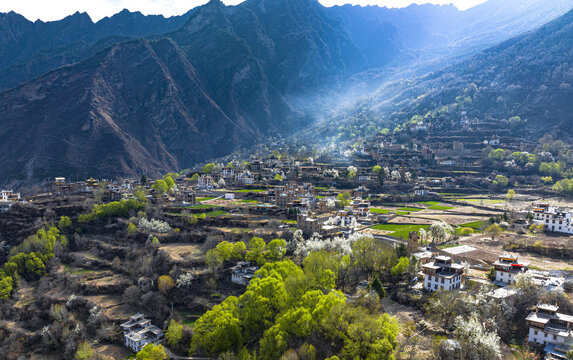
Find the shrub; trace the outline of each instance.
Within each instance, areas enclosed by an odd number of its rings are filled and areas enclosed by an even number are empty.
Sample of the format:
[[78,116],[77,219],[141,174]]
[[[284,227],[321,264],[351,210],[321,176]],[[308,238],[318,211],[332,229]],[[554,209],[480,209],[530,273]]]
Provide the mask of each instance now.
[[160,234],[169,232],[171,229],[168,223],[160,220],[154,219],[148,220],[144,218],[143,218],[138,221],[138,225],[139,229],[149,232],[157,233],[161,233]]
[[99,205],[97,204],[93,206],[91,213],[87,214],[80,214],[78,221],[81,223],[85,223],[93,221],[97,219],[101,220],[112,217],[121,217],[125,218],[129,216],[129,212],[132,210],[137,211],[143,208],[144,204],[134,199],[127,200],[122,200]]

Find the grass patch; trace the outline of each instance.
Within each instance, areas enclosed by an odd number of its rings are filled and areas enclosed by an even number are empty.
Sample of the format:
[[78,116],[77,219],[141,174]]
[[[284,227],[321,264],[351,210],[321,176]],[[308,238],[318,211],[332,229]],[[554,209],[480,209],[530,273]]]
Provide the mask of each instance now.
[[470,222],[458,225],[460,226],[458,227],[468,227],[476,230],[480,230],[481,232],[481,229],[486,227],[489,222],[487,221],[473,221],[475,222]]
[[465,196],[468,194],[460,193],[438,193],[439,195],[446,196]]
[[413,207],[402,207],[397,210],[399,210],[409,212],[417,212],[425,209]]
[[429,225],[399,224],[380,224],[371,228],[378,230],[382,230],[392,232],[388,235],[392,236],[397,237],[404,239],[408,239],[410,231],[414,231],[418,232],[422,228],[426,230],[431,226]]
[[241,200],[237,203],[256,203],[260,202],[258,200],[250,199],[244,199],[242,200]]
[[64,271],[67,272],[71,273],[73,275],[79,275],[89,273],[95,271],[91,269],[73,268],[67,265],[64,266]]
[[181,318],[181,324],[188,327],[193,328],[195,322],[204,314],[194,312],[190,312],[178,311],[177,312]]
[[395,231],[399,231],[410,227],[415,225],[407,224],[380,224],[372,227],[373,229],[386,231],[390,231],[394,232]]
[[455,209],[455,207],[448,206],[434,205],[435,206],[430,206],[429,209],[434,210],[446,210]]
[[425,201],[423,202],[419,202],[420,204],[432,206],[438,205],[441,203],[438,201]]
[[388,235],[392,236],[397,237],[407,240],[409,237],[409,233],[413,231],[415,231],[419,234],[419,230],[423,228],[425,230],[426,230],[431,226],[429,225],[411,225],[398,231],[393,232]]
[[280,222],[285,224],[289,224],[296,225],[297,223],[297,221],[295,220],[281,220]]
[[221,210],[217,211],[216,211],[205,213],[203,214],[208,217],[214,217],[228,215],[228,212]]
[[385,209],[371,208],[370,211],[372,213],[382,214],[386,214],[390,211]]
[[217,198],[215,197],[198,197],[200,198],[195,199],[199,202],[211,200]]
[[267,190],[263,189],[240,189],[242,190],[237,190],[234,192],[242,193],[246,193],[250,192],[257,193],[265,192]]
[[201,204],[199,205],[195,205],[190,208],[193,209],[210,209],[218,207],[218,206],[213,205]]
[[322,190],[329,190],[329,187],[315,187],[315,189]]

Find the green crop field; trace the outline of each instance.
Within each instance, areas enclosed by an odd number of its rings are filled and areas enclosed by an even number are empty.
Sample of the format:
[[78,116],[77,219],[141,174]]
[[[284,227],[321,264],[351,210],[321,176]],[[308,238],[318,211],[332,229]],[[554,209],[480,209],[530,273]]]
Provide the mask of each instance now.
[[201,204],[199,205],[195,205],[190,208],[194,209],[210,209],[218,207],[214,205]]
[[488,224],[488,221],[473,221],[475,222],[470,222],[458,225],[460,226],[458,227],[468,227],[476,230],[480,230]]
[[423,202],[418,202],[421,204],[432,206],[438,205],[441,203],[438,201],[425,201]]
[[215,217],[219,216],[228,215],[228,213],[222,210],[218,210],[220,211],[216,211],[205,213],[204,214],[208,217]]

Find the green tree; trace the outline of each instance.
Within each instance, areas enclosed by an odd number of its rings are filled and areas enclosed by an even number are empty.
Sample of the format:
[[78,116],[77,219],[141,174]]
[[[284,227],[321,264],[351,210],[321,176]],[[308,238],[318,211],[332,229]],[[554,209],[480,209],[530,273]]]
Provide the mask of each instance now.
[[493,182],[493,186],[496,187],[507,187],[509,182],[508,181],[507,177],[506,177],[503,175],[497,175]]
[[1,300],[5,300],[9,298],[13,290],[13,278],[9,276],[2,276],[0,279],[0,298]]
[[554,182],[552,177],[550,176],[545,176],[541,178],[541,180],[544,184],[549,185],[549,184],[553,184],[553,182]]
[[249,243],[249,247],[246,253],[245,258],[247,261],[261,265],[265,264],[265,259],[264,254],[266,245],[263,239],[257,237],[253,237]]
[[154,184],[152,185],[152,189],[160,196],[168,192],[170,188],[168,186],[165,180],[156,180]]
[[158,282],[158,289],[163,295],[167,294],[170,290],[174,288],[175,284],[174,280],[168,275],[163,275],[159,277]]
[[231,253],[231,259],[235,260],[239,260],[243,259],[244,254],[246,250],[246,246],[241,240],[233,244],[233,249]]
[[79,344],[75,354],[74,359],[79,360],[88,360],[92,359],[93,353],[93,352],[92,348],[88,342],[84,341]]
[[58,226],[58,228],[62,231],[65,229],[69,228],[72,224],[72,223],[69,217],[65,216],[61,216]]
[[189,354],[192,355],[200,349],[210,355],[218,354],[228,350],[235,350],[239,348],[242,343],[241,323],[237,315],[237,305],[238,301],[237,297],[229,296],[220,304],[213,307],[213,309],[207,312],[196,321],[194,325],[194,334],[192,338]]
[[145,188],[140,186],[138,187],[136,187],[133,191],[133,195],[134,197],[139,203],[144,204],[148,202],[147,196],[147,192]]
[[552,190],[557,192],[563,195],[572,196],[573,196],[573,179],[564,179],[559,181],[553,185]]
[[508,121],[510,128],[515,130],[516,129],[518,128],[521,123],[521,118],[518,116],[512,116]]
[[495,268],[492,267],[486,275],[486,276],[490,281],[494,281],[495,279],[496,274],[495,272]]
[[190,179],[192,181],[197,182],[199,178],[199,174],[197,173],[195,173],[195,175],[194,173]]
[[138,352],[136,356],[136,360],[167,360],[167,355],[163,346],[161,345],[147,344],[142,350]]
[[26,278],[31,279],[37,279],[42,276],[45,272],[46,268],[44,263],[35,253],[31,253],[25,262]]
[[169,346],[173,347],[177,345],[180,341],[182,337],[182,334],[183,326],[175,320],[171,318],[170,323],[170,324],[166,332],[165,331],[165,336],[169,345]]
[[317,354],[315,347],[312,344],[304,343],[301,347],[299,351],[300,360],[316,360]]
[[349,192],[345,192],[337,195],[337,199],[341,207],[344,207],[349,205],[351,197],[351,195]]
[[373,290],[377,293],[381,301],[386,295],[386,292],[382,285],[381,281],[380,281],[378,276],[376,275],[373,280],[371,286]]
[[163,179],[163,182],[164,180],[167,188],[167,191],[171,191],[175,184],[175,183],[174,179],[170,176],[169,175],[165,175]]
[[505,151],[502,149],[494,149],[496,150],[492,150],[488,155],[488,158],[495,161],[503,161],[503,160],[505,156]]
[[410,264],[409,259],[406,257],[401,257],[396,265],[391,269],[391,273],[393,277],[398,277],[402,275],[407,271]]
[[506,199],[509,201],[515,200],[514,199],[516,194],[514,190],[512,189],[508,190],[508,191],[506,195]]
[[217,166],[213,163],[207,163],[203,168],[203,173],[207,174],[211,174],[214,170],[216,167]]
[[210,271],[214,273],[216,271],[223,265],[223,258],[220,253],[219,250],[215,249],[211,249],[206,252],[205,258],[205,262]]
[[357,320],[349,325],[343,347],[341,351],[342,357],[348,359],[383,360],[394,360],[393,352],[396,344],[396,339],[399,329],[397,321],[386,314],[383,315],[378,317],[372,316],[366,316]]
[[484,234],[491,237],[492,239],[493,240],[503,232],[502,228],[497,224],[491,224],[484,230]]
[[542,162],[539,166],[539,170],[542,174],[550,176],[554,178],[562,178],[566,169],[566,164],[562,161],[556,162],[552,161],[554,162]]
[[373,173],[377,174],[382,171],[383,171],[383,168],[381,166],[377,165],[375,165],[372,170]]
[[137,232],[137,228],[135,224],[131,223],[129,223],[127,227],[127,230],[128,234],[132,235],[136,233]]
[[219,253],[222,259],[222,261],[228,261],[231,259],[234,248],[234,244],[227,242],[229,241],[224,241],[218,244],[217,243],[216,250],[220,252]]
[[269,242],[267,246],[268,250],[266,252],[266,258],[270,260],[276,260],[274,261],[280,260],[283,258],[286,252],[286,241],[283,239],[273,239],[273,240]]

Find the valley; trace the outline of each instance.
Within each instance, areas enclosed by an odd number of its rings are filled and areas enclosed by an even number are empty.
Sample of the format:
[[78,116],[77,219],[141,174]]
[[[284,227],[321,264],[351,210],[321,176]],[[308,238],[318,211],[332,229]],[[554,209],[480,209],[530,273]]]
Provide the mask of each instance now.
[[573,4],[570,0],[489,0],[462,11],[453,5],[413,4],[399,8],[354,5],[328,6],[315,0],[247,0],[234,5],[212,0],[177,16],[147,15],[132,8],[94,22],[87,13],[78,12],[58,21],[30,21],[15,12],[0,13],[0,359],[151,360],[184,359],[243,360],[496,360],[573,359],[573,146],[571,141]]

